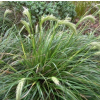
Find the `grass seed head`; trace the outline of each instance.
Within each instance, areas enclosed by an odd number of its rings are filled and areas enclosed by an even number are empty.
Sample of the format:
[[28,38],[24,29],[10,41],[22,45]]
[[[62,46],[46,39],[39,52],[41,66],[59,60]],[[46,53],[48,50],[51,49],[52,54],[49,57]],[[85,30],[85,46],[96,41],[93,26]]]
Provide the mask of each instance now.
[[19,82],[18,86],[17,84],[16,93],[16,100],[20,100],[21,99],[21,95],[23,87],[25,80],[25,78],[22,78]]
[[93,42],[89,44],[91,45],[93,49],[100,49],[100,42]]
[[7,16],[5,15],[12,13],[12,11],[8,9],[7,8],[4,14],[4,18]]
[[61,85],[60,84],[59,80],[55,77],[51,77],[52,81],[57,85]]
[[45,17],[43,16],[42,15],[41,22],[42,24],[46,21],[48,20],[57,21],[57,18],[56,17],[52,15],[49,15]]
[[76,35],[77,31],[76,33],[76,28],[75,24],[72,23],[67,20],[58,20],[58,25],[64,25],[68,26]]
[[93,24],[95,21],[95,17],[91,15],[87,15],[89,16],[86,16],[80,20],[80,23],[84,21],[85,20],[90,20]]
[[21,20],[21,23],[25,26],[27,31],[28,31],[29,34],[31,34],[30,27],[29,28],[29,23],[23,20]]
[[100,56],[100,51],[99,51],[95,53],[94,54],[94,55],[99,56]]
[[31,16],[29,12],[28,8],[22,7],[24,8],[23,15],[26,15],[27,16],[29,21],[31,22]]

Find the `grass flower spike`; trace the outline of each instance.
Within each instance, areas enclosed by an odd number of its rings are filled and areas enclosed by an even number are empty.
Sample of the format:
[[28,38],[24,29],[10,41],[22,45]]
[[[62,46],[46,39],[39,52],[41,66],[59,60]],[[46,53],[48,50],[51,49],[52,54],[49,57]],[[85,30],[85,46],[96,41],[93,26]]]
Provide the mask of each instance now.
[[100,42],[93,42],[89,44],[94,48],[92,49],[99,49],[100,51]]
[[5,13],[4,11],[4,16],[3,23],[4,23],[6,15],[12,13],[12,11],[8,9],[6,9]]
[[7,8],[4,14],[4,18],[7,16],[5,15],[12,13],[12,11],[8,9]]
[[75,25],[77,26],[82,22],[86,20],[90,20],[93,24],[95,21],[95,17],[91,15],[89,15],[84,17]]
[[31,16],[29,12],[28,8],[22,7],[24,8],[23,15],[26,15],[28,18],[29,22],[31,22]]
[[3,25],[5,20],[6,15],[12,13],[12,11],[8,9],[7,8],[5,12],[4,13],[4,14]]
[[76,27],[75,24],[72,23],[66,20],[58,20],[58,25],[65,25],[69,27],[75,34],[77,33],[76,31]]
[[61,85],[60,84],[59,80],[55,77],[51,77],[52,81],[57,85]]
[[25,82],[25,78],[22,78],[19,82],[19,83],[16,90],[16,100],[20,100],[21,99],[21,95],[24,83]]
[[23,20],[21,20],[21,22],[26,28],[26,29],[31,36],[30,26],[29,28],[29,23]]
[[99,56],[100,56],[100,51],[99,51],[95,53],[94,54],[94,55]]
[[45,17],[42,16],[41,20],[41,24],[42,24],[46,21],[48,20],[57,21],[57,18],[56,17],[52,15],[49,15]]

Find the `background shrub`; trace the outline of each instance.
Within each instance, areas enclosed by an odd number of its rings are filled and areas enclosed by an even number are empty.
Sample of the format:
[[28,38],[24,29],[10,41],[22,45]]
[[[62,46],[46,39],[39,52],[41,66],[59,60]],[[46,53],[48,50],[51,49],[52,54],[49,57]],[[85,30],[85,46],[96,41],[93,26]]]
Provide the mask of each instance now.
[[[36,23],[38,22],[42,15],[48,15],[52,14],[58,18],[63,19],[67,16],[71,17],[72,19],[75,15],[76,17],[75,7],[71,2],[67,1],[26,1],[28,2],[24,1],[8,1],[10,2],[5,2],[7,7],[5,8],[9,7],[8,8],[13,10],[17,12],[13,12],[16,13],[17,13],[15,17],[17,21],[22,17],[22,13],[23,7],[29,8],[30,14],[31,12],[32,20],[35,24]],[[17,17],[18,16],[20,17]]]

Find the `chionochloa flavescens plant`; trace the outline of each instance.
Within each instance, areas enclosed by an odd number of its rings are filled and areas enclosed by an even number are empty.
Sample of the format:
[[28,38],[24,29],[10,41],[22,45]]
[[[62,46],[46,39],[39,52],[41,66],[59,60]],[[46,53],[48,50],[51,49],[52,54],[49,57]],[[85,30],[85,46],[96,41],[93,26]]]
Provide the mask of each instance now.
[[[31,21],[31,16],[28,10],[25,7],[23,13],[28,20],[29,21],[21,20],[21,22],[23,26],[16,36],[15,34],[14,36],[14,28],[11,28],[9,32],[13,34],[8,34],[5,39],[3,39],[0,43],[1,48],[0,49],[0,55],[3,55],[0,59],[0,65],[2,66],[0,70],[1,74],[0,75],[0,98],[3,100],[16,100],[51,100],[99,100],[100,98],[100,69],[99,65],[96,61],[94,56],[96,52],[93,50],[94,46],[93,47],[93,42],[95,42],[97,38],[93,36],[94,32],[94,31],[89,35],[85,35],[79,34],[87,27],[85,26],[84,25],[83,30],[76,29],[79,24],[84,21],[89,20],[91,21],[89,22],[94,22],[95,21],[95,17],[91,15],[88,15],[79,21],[76,25],[70,22],[69,19],[61,20],[58,19],[52,15],[49,15],[45,17],[42,17],[40,22],[36,27],[36,31],[33,27]],[[22,35],[23,29],[26,29],[29,35],[24,37]],[[47,22],[47,21],[49,21],[50,26]],[[11,41],[15,41],[16,42],[11,42]],[[48,28],[46,27],[48,24]]]

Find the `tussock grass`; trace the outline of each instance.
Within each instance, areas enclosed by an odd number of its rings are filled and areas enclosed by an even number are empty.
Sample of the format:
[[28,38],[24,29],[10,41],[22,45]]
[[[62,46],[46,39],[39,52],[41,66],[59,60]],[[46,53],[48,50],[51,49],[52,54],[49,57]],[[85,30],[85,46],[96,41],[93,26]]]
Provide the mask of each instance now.
[[[77,30],[77,34],[75,34],[76,32],[76,25],[67,20],[66,21],[62,20],[55,19],[55,17],[53,16],[44,17],[45,18],[42,17],[40,22],[37,28],[36,29],[36,33],[34,33],[31,21],[31,16],[28,11],[29,10],[25,8],[23,12],[27,17],[29,22],[24,21],[21,21],[23,25],[23,26],[20,31],[19,31],[17,35],[14,35],[15,30],[15,27],[10,30],[12,34],[8,34],[4,40],[0,41],[0,54],[4,54],[3,55],[0,60],[0,64],[2,67],[0,70],[1,71],[0,78],[0,98],[5,100],[8,99],[21,100],[19,99],[26,100],[60,100],[94,100],[99,100],[100,98],[100,76],[100,69],[98,61],[95,59],[94,54],[98,51],[92,49],[91,44],[97,40],[97,38],[93,36],[93,32],[92,31],[90,35],[85,35],[79,34],[81,30]],[[44,24],[46,20],[50,21],[50,28],[46,29],[45,26],[43,28],[43,22]],[[29,35],[29,36],[22,37],[21,32],[22,34],[24,28],[28,31]],[[7,73],[8,70],[11,73]],[[51,17],[54,19],[52,20],[51,21]],[[52,22],[55,21],[55,24]],[[84,32],[84,27],[83,30]],[[13,41],[15,42],[10,42]],[[6,43],[7,45],[4,44]]]

